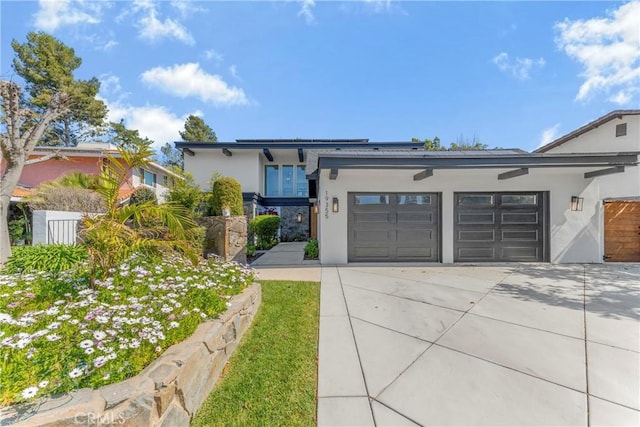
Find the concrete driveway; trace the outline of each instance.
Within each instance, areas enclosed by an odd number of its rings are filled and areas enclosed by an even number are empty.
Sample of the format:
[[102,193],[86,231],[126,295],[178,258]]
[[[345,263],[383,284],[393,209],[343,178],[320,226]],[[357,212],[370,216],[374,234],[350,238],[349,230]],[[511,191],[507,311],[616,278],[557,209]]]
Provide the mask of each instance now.
[[427,425],[546,425],[553,426],[640,425],[640,265],[562,265],[537,264],[505,266],[436,266],[432,267],[382,266],[322,267],[318,400],[318,425],[323,426],[352,425],[400,426]]

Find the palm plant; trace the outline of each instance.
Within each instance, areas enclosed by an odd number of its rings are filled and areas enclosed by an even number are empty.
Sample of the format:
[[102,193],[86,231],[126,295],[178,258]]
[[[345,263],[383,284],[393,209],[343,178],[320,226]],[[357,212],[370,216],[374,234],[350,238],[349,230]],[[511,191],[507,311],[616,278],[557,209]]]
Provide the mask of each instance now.
[[158,205],[151,202],[139,204],[121,205],[119,198],[119,190],[126,183],[132,170],[147,166],[150,157],[153,153],[148,142],[144,141],[137,145],[118,148],[119,160],[109,155],[95,190],[105,201],[107,212],[102,215],[84,217],[83,222],[84,227],[79,237],[88,250],[90,263],[95,273],[104,275],[112,268],[123,261],[134,252],[178,251],[188,256],[196,263],[197,253],[191,242],[195,240],[197,225],[183,206],[171,202]]

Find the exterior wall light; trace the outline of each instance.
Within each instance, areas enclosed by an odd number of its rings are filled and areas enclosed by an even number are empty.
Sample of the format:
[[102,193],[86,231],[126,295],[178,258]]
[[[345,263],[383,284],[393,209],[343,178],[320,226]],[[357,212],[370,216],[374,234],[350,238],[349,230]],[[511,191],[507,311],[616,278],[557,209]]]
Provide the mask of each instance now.
[[296,218],[296,223],[301,223],[302,221],[302,215],[301,213],[297,213]]
[[339,212],[339,201],[337,197],[333,197],[332,204],[332,212],[336,213]]
[[571,211],[582,211],[583,209],[583,204],[584,198],[576,196],[572,196],[571,199]]
[[313,210],[313,214],[317,214],[318,212],[318,205],[313,205],[312,212]]

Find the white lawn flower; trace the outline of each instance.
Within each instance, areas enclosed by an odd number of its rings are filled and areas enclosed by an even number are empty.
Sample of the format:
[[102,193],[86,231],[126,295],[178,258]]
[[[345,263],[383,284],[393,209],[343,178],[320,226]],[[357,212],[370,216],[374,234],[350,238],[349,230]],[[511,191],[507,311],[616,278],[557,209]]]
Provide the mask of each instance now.
[[108,359],[107,358],[103,356],[100,356],[95,359],[94,359],[93,363],[96,368],[99,368],[105,365]]
[[106,337],[106,333],[102,331],[95,331],[93,334],[94,338],[97,340],[101,340],[105,338]]
[[22,394],[21,394],[24,399],[29,399],[37,395],[38,391],[38,387],[36,386],[32,386],[34,387],[29,387],[24,390],[23,390]]
[[100,315],[95,318],[95,320],[99,323],[104,324],[108,322],[109,322],[109,318],[106,316]]
[[108,380],[110,378],[110,374],[109,373],[105,373],[107,374],[103,375],[102,379],[104,380]]
[[107,359],[112,360],[116,359],[117,355],[117,353],[115,352],[111,352],[113,353],[109,353],[106,357]]
[[70,319],[73,316],[66,314],[59,316],[56,318],[61,321],[65,321]]
[[82,340],[84,341],[80,342],[79,346],[84,349],[88,348],[93,346],[93,341],[91,340]]
[[51,341],[56,341],[62,338],[60,335],[56,334],[51,334],[46,336],[47,340],[53,342]]
[[41,381],[38,385],[39,388],[44,388],[48,386],[49,382],[50,381],[45,380],[43,381]]
[[60,327],[61,323],[59,322],[52,322],[47,328],[51,330],[54,330]]
[[129,349],[130,348],[134,349],[139,347],[140,345],[140,341],[136,339],[133,339],[129,345]]
[[72,378],[76,378],[81,376],[83,372],[82,369],[78,368],[74,368],[70,373],[69,371],[69,377]]
[[157,338],[152,336],[148,338],[148,341],[152,344],[158,343],[157,342]]
[[15,345],[16,348],[21,349],[25,348],[27,345],[31,343],[31,339],[29,338],[22,338],[24,339],[20,339]]
[[91,347],[84,349],[85,354],[89,355],[95,352],[95,349]]
[[32,348],[29,349],[26,355],[27,359],[31,359],[35,354],[36,353],[36,349],[32,347]]
[[171,329],[179,327],[179,323],[175,321],[171,321],[169,325],[169,329]]
[[162,350],[163,349],[159,346],[158,345],[155,349],[156,352],[161,352]]

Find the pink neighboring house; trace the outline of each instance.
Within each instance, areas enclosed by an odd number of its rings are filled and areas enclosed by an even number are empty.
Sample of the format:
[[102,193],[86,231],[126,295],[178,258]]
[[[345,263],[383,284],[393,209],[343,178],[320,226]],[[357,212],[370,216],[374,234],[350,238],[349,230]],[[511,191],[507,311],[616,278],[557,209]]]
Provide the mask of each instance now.
[[[37,147],[28,159],[35,159],[57,152],[61,156],[25,166],[22,173],[17,186],[12,195],[12,201],[18,201],[29,194],[32,189],[45,182],[54,180],[68,173],[78,171],[86,174],[99,175],[103,164],[109,154],[117,158],[118,154],[116,147],[107,143],[82,143],[75,147]],[[174,173],[154,162],[150,162],[148,168],[135,170],[129,173],[127,182],[120,188],[120,196],[123,200],[128,198],[135,188],[142,185],[146,185],[154,190],[160,202],[164,202],[164,194],[168,177],[179,177]],[[4,171],[6,163],[3,159],[0,165],[0,176]]]

